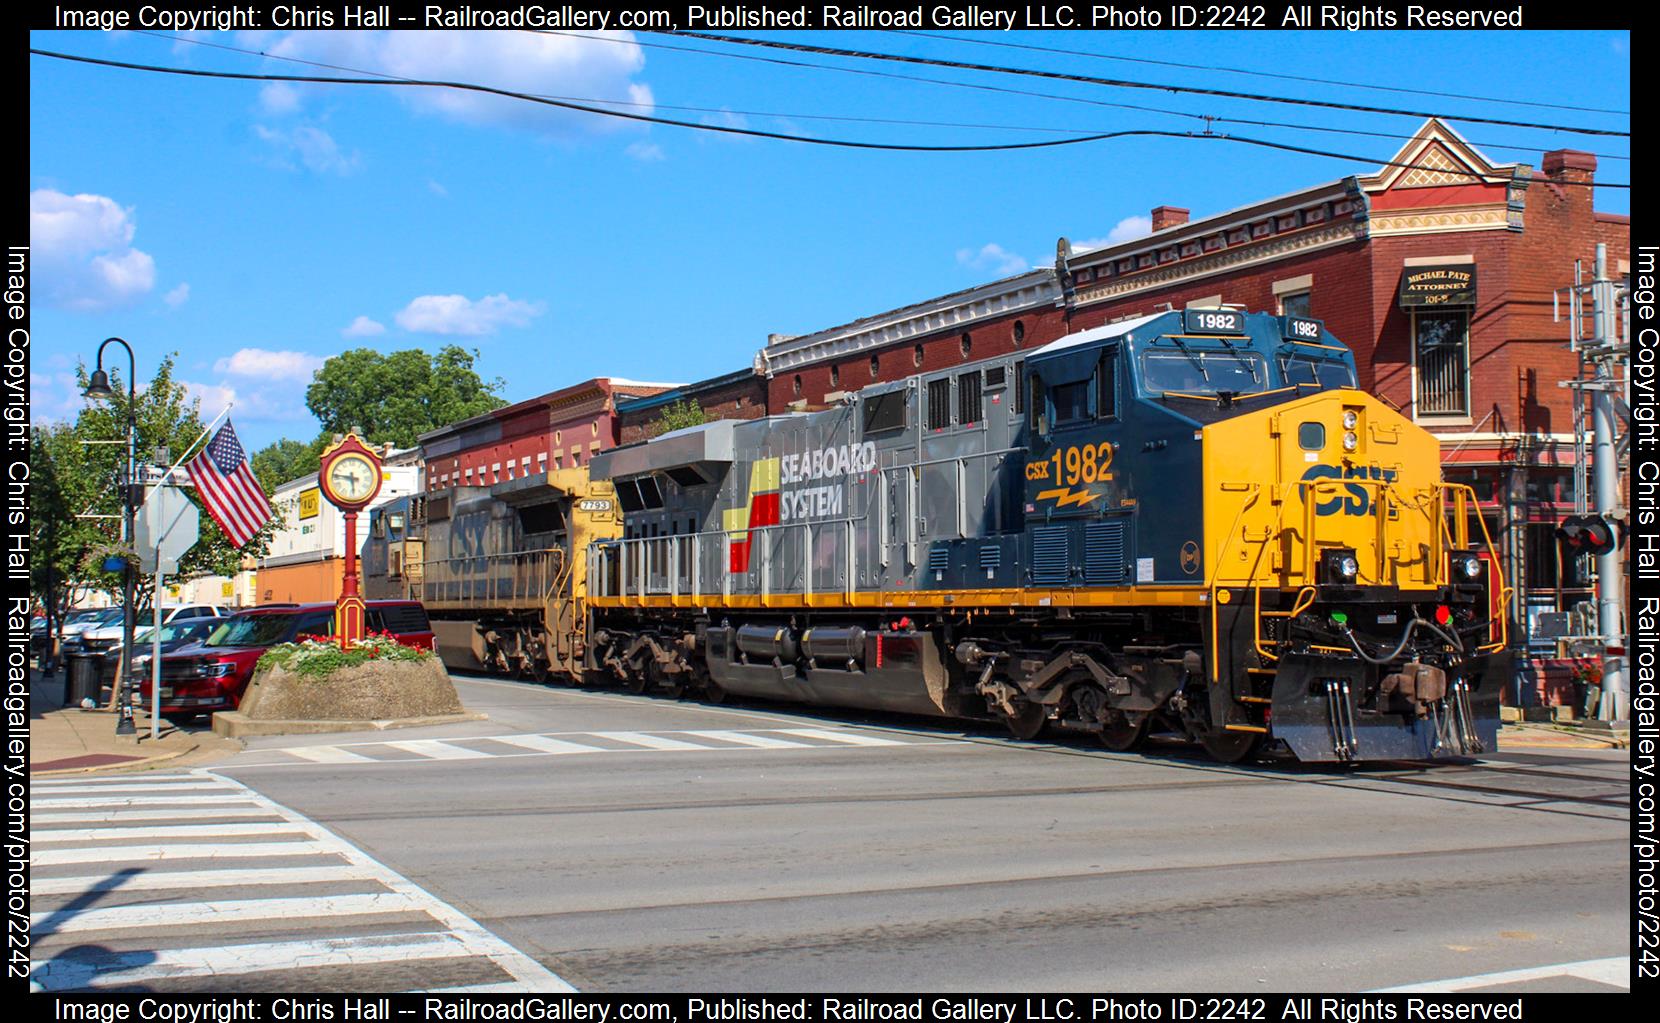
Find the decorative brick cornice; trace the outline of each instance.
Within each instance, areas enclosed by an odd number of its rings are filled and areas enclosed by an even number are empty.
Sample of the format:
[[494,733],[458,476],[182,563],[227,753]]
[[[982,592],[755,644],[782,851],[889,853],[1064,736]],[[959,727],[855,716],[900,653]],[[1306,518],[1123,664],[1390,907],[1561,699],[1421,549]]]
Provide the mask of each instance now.
[[[1367,222],[1346,220],[1288,235],[1273,237],[1258,243],[1179,262],[1162,268],[1117,278],[1078,289],[1078,305],[1115,300],[1139,292],[1162,289],[1191,281],[1354,241],[1367,236]],[[1376,224],[1376,213],[1371,223]]]
[[1519,227],[1522,210],[1511,210],[1507,204],[1496,203],[1478,206],[1416,210],[1380,213],[1374,212],[1371,222],[1371,234],[1375,237],[1414,234],[1511,229],[1513,220]]

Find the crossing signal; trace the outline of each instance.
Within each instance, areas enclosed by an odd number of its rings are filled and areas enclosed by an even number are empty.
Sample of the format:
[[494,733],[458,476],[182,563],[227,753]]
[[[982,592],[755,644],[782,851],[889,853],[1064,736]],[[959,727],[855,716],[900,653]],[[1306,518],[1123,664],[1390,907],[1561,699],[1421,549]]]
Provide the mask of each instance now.
[[1608,520],[1599,515],[1573,515],[1566,517],[1556,531],[1556,536],[1564,542],[1571,553],[1599,556],[1612,552],[1617,546],[1615,529]]

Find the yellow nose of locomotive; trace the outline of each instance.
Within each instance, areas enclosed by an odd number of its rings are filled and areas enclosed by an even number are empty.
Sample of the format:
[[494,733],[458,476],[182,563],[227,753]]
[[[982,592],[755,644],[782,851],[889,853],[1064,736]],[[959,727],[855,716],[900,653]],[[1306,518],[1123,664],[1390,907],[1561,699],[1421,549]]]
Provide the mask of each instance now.
[[1435,437],[1374,397],[1352,388],[1330,390],[1203,427],[1205,518],[1211,587],[1295,588],[1329,582],[1412,591],[1432,589],[1444,582],[1447,533],[1443,527],[1445,496],[1440,485],[1439,446]]

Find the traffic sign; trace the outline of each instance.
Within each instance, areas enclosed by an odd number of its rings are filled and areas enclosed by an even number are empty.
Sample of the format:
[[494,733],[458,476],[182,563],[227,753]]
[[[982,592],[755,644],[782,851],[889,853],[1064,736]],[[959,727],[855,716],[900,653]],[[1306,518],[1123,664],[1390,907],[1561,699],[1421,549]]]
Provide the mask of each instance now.
[[141,570],[146,573],[169,575],[177,573],[179,559],[195,545],[199,537],[199,514],[195,504],[182,491],[169,487],[150,488],[144,504],[139,508],[135,526],[135,542]]

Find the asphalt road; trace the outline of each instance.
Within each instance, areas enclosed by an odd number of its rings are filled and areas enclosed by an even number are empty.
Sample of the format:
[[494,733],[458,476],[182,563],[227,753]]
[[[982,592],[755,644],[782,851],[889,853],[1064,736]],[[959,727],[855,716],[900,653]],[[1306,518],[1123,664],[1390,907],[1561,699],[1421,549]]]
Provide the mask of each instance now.
[[[489,720],[429,730],[257,739],[205,780],[248,787],[250,829],[222,841],[269,844],[257,824],[290,821],[334,870],[352,870],[352,850],[386,874],[371,890],[406,897],[386,906],[350,887],[283,889],[320,935],[441,930],[460,944],[425,969],[342,960],[293,981],[297,988],[569,983],[582,990],[770,991],[1047,990],[1366,990],[1628,955],[1626,753],[1575,750],[1502,753],[1474,763],[1428,768],[1311,769],[1294,765],[1222,767],[1181,746],[1122,756],[1079,742],[1039,745],[912,719],[691,703],[460,679],[463,700]],[[97,956],[74,950],[100,934],[37,939],[37,954],[77,966],[148,940],[138,923]],[[272,988],[284,971],[246,966],[243,981],[154,980],[153,987]],[[1612,990],[1605,982],[1545,970],[1527,989]],[[274,923],[232,928],[236,941],[292,942]],[[286,867],[303,861],[248,848],[239,868]],[[82,906],[145,901],[116,882]],[[202,940],[175,929],[152,943],[177,946]],[[294,816],[258,816],[264,799]]]

